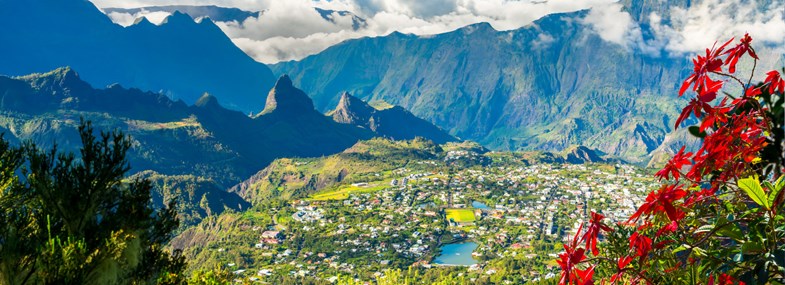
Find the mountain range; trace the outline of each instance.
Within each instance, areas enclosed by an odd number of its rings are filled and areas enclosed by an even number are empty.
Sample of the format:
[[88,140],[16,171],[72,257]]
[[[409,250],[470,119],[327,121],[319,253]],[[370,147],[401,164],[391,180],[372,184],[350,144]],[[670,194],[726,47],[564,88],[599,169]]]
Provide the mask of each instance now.
[[604,41],[578,21],[588,12],[581,12],[549,15],[524,28],[510,31],[496,31],[487,23],[474,24],[448,33],[431,36],[419,36],[396,33],[387,36],[346,41],[300,61],[285,62],[271,66],[276,73],[286,73],[313,98],[317,109],[326,110],[340,100],[340,93],[347,91],[364,100],[383,100],[406,108],[416,115],[443,128],[453,135],[478,142],[492,149],[503,150],[560,150],[573,145],[585,145],[633,162],[646,162],[650,153],[659,147],[673,128],[673,123],[682,103],[673,96],[677,83],[687,71],[687,61],[656,57],[628,51],[624,47]]
[[[173,6],[159,9],[174,12],[160,25],[154,25],[143,18],[126,28],[114,24],[91,3],[84,0],[28,0],[0,2],[0,23],[11,33],[0,33],[0,53],[7,55],[5,64],[0,65],[0,74],[23,75],[69,65],[80,71],[82,78],[93,86],[103,86],[114,83],[162,93],[173,102],[198,103],[203,92],[208,92],[227,109],[259,115],[266,98],[257,97],[258,92],[274,87],[275,75],[286,75],[312,99],[314,107],[321,113],[330,113],[335,121],[353,123],[369,136],[378,135],[396,138],[409,138],[432,132],[436,141],[446,141],[453,137],[476,141],[493,150],[534,150],[557,151],[576,145],[584,145],[608,155],[641,164],[658,161],[678,145],[688,142],[686,132],[672,132],[675,119],[685,102],[674,95],[680,82],[690,71],[686,57],[672,57],[644,51],[604,40],[584,21],[591,11],[551,14],[519,29],[499,32],[487,23],[474,24],[443,34],[420,36],[399,33],[346,41],[305,59],[266,66],[253,60],[240,50],[208,17],[213,13],[228,15],[230,11],[219,7]],[[689,7],[693,1],[675,0],[658,2],[622,1],[625,10],[639,23],[644,39],[651,38],[652,29],[645,20],[654,11],[667,23],[671,7]],[[387,130],[384,122],[394,111],[435,125],[445,131],[432,129],[404,135]],[[385,111],[342,100],[344,91],[364,102],[387,102],[403,108]],[[196,15],[197,20],[180,12],[181,8]],[[21,11],[38,11],[23,18]],[[208,100],[196,105],[212,105],[213,98]],[[323,10],[322,16],[341,12]],[[304,122],[321,124],[320,120]]]
[[194,18],[208,17],[211,20],[217,22],[242,22],[251,17],[258,17],[261,12],[252,12],[234,8],[221,7],[213,5],[202,6],[190,5],[168,5],[164,6],[148,6],[136,8],[103,8],[102,11],[107,14],[114,13],[124,13],[134,15],[142,13],[163,12],[171,13],[178,12],[186,14]]
[[159,27],[141,18],[136,24],[126,27],[115,24],[88,0],[31,0],[27,1],[0,1],[0,23],[6,32],[0,33],[0,54],[4,54],[4,61],[0,68],[0,74],[15,76],[46,72],[62,66],[70,66],[80,71],[83,78],[93,86],[105,86],[115,83],[147,90],[160,91],[172,98],[193,104],[204,91],[218,96],[226,107],[246,112],[251,111],[260,103],[257,92],[271,88],[276,80],[269,68],[263,64],[255,61],[234,45],[231,41],[210,19],[202,18],[198,22],[185,14],[176,12],[166,18]]
[[[112,13],[128,14],[132,16],[143,16],[147,13],[162,12],[171,14],[177,12],[187,14],[195,19],[207,17],[216,22],[234,22],[241,24],[250,18],[254,18],[258,19],[268,10],[256,11],[247,11],[236,8],[221,7],[213,5],[166,5],[164,6],[149,6],[134,8],[112,8],[114,7],[103,8],[102,11],[108,15]],[[329,22],[335,23],[335,16],[345,17],[349,16],[352,20],[352,28],[356,30],[367,27],[367,21],[364,19],[348,11],[339,11],[319,8],[315,6],[314,10],[325,20]]]
[[[399,139],[410,139],[421,137],[441,142],[457,140],[428,123],[397,107],[377,112],[383,127],[371,128],[363,122],[338,122],[314,109],[312,101],[303,91],[296,88],[287,76],[282,76],[271,89],[257,109],[262,111],[253,117],[222,107],[217,98],[205,93],[191,107],[181,100],[173,101],[162,94],[124,88],[116,84],[104,89],[94,89],[71,68],[62,68],[46,73],[15,77],[0,76],[0,108],[3,112],[0,128],[6,139],[16,142],[31,140],[39,145],[50,146],[55,143],[65,150],[75,150],[79,144],[76,127],[80,118],[90,120],[104,130],[121,129],[135,140],[130,163],[136,171],[153,170],[165,175],[194,175],[211,179],[226,187],[238,183],[276,159],[282,157],[302,157],[328,155],[342,151],[359,141],[377,136]],[[354,108],[345,107],[343,112],[354,112]]]

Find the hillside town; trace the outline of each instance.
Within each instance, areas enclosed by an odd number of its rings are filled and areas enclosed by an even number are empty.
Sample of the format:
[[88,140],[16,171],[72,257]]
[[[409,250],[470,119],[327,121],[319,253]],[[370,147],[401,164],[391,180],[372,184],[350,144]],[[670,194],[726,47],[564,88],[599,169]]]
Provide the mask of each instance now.
[[[557,273],[554,257],[562,250],[560,244],[571,238],[582,221],[593,211],[599,212],[612,222],[619,222],[633,213],[636,206],[643,202],[645,194],[660,185],[640,168],[622,164],[550,164],[512,165],[492,164],[483,167],[445,168],[446,161],[458,159],[467,153],[454,153],[443,160],[422,161],[409,168],[395,169],[385,180],[354,183],[346,196],[313,196],[294,200],[274,213],[278,218],[276,224],[256,229],[257,237],[245,267],[228,263],[239,279],[263,282],[270,276],[312,277],[333,282],[346,276],[360,280],[372,279],[383,275],[385,269],[413,267],[428,268],[449,266],[470,276],[493,275],[502,270],[497,262],[511,259],[528,265],[519,282],[551,277]],[[450,245],[462,246],[458,252],[447,252]],[[385,185],[381,190],[363,191],[372,188],[381,184]],[[363,276],[358,272],[371,272],[373,276]],[[339,197],[326,199],[317,199],[313,197]]]

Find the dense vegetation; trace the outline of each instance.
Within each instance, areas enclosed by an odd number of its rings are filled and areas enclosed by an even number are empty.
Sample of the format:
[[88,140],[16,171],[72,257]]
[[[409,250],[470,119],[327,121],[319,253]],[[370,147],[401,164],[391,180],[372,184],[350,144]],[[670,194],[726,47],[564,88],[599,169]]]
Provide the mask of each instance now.
[[15,147],[0,139],[0,210],[0,284],[174,284],[183,282],[184,259],[177,251],[171,252],[164,249],[178,225],[174,201],[168,202],[166,207],[157,211],[151,206],[151,183],[145,179],[123,180],[129,169],[127,152],[131,146],[131,140],[121,133],[102,133],[96,138],[91,124],[82,122],[78,130],[82,145],[78,154],[60,152],[57,148],[41,149],[29,141],[20,147]]

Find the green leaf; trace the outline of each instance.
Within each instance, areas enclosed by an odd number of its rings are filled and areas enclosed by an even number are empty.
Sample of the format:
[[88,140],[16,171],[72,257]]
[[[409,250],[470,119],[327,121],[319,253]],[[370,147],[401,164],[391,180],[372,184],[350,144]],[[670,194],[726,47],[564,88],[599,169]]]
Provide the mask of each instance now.
[[774,186],[777,191],[779,191],[783,189],[785,185],[785,179],[782,178],[785,177],[785,175],[782,175],[775,181]]
[[762,186],[768,189],[774,189],[775,186],[768,181],[764,180],[763,182],[762,180]]
[[692,252],[695,256],[699,257],[703,257],[707,256],[706,251],[698,247],[694,247],[693,249],[692,247]]
[[742,251],[749,253],[758,253],[763,251],[764,249],[763,245],[759,242],[747,242],[742,245]]
[[714,225],[704,225],[700,227],[694,232],[696,234],[708,232],[712,231],[714,229]]
[[757,178],[749,177],[737,181],[738,186],[747,193],[754,202],[766,209],[769,209],[768,198],[764,192]]
[[672,253],[675,254],[682,251],[689,249],[689,246],[685,244],[683,244],[676,248],[677,249],[672,250]]
[[745,235],[735,223],[729,224],[728,225],[729,221],[724,217],[720,217],[717,222],[717,226],[725,225],[717,231],[717,234],[721,236],[728,237],[740,242],[745,239]]
[[703,138],[706,137],[707,134],[705,132],[701,132],[699,127],[697,126],[690,126],[689,128],[688,126],[688,131],[694,136],[699,138]]
[[768,193],[768,197],[767,202],[770,207],[773,207],[778,195],[782,189],[783,184],[782,179],[782,175],[771,189],[770,187],[770,192]]

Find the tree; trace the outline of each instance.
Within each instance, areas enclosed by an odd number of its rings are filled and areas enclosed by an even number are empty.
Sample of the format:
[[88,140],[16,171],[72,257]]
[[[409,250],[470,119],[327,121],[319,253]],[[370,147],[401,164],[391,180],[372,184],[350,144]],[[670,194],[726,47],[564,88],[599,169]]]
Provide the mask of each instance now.
[[125,156],[132,142],[120,132],[103,133],[97,138],[90,123],[81,121],[79,132],[82,143],[78,159],[75,154],[59,152],[56,146],[48,151],[42,150],[29,141],[18,148],[12,147],[5,140],[0,140],[0,183],[3,187],[0,193],[0,204],[3,214],[0,218],[0,284],[130,284],[181,283],[185,261],[178,251],[171,253],[163,249],[178,224],[173,200],[166,208],[156,211],[152,207],[150,181],[138,179],[125,182],[124,177],[130,168]]
[[[751,84],[758,58],[747,34],[735,45],[727,50],[733,39],[720,46],[707,49],[705,55],[694,58],[694,72],[682,84],[679,97],[689,90],[695,94],[676,121],[676,128],[692,116],[699,120],[699,125],[689,127],[689,132],[703,140],[700,149],[688,152],[682,147],[656,176],[664,182],[660,189],[650,193],[644,202],[626,223],[612,227],[603,222],[603,215],[593,213],[589,223],[579,228],[574,238],[565,248],[558,261],[562,269],[560,284],[593,284],[596,274],[606,282],[632,284],[785,284],[785,215],[782,209],[785,184],[783,158],[785,84],[779,71],[769,71],[763,83]],[[749,58],[754,63],[750,77],[737,76],[735,67],[740,58]],[[740,94],[720,93],[727,82],[740,85]],[[597,248],[597,239],[604,234],[608,241]]]

